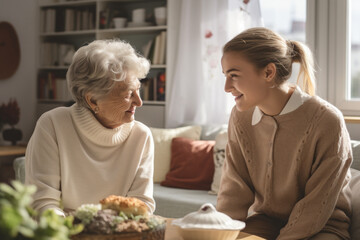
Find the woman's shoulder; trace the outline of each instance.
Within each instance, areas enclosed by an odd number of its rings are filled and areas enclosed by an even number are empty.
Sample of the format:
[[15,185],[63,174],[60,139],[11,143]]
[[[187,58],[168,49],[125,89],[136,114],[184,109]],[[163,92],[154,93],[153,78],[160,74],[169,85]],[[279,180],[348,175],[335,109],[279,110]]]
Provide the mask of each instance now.
[[142,133],[142,134],[151,135],[151,131],[150,128],[143,123],[135,120],[134,122],[133,131],[136,131]]
[[70,107],[57,107],[55,108],[50,110],[42,114],[39,118],[38,122],[49,121],[53,121],[51,120],[56,119],[60,120],[67,116],[71,114],[70,109]]
[[313,118],[314,120],[318,119],[318,124],[316,125],[322,126],[326,125],[325,126],[329,127],[330,126],[336,127],[337,126],[341,126],[345,124],[344,121],[343,115],[339,109],[327,101],[317,96],[315,96],[310,99],[307,104],[309,108],[312,108],[312,111],[308,111],[314,113]]

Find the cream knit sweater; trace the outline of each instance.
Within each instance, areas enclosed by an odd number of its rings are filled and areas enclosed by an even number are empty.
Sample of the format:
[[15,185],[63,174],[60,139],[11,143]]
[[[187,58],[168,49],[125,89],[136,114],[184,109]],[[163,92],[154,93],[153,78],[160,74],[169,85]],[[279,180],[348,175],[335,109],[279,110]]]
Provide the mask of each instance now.
[[349,169],[352,159],[350,141],[342,115],[335,107],[317,97],[312,97],[295,110],[286,114],[272,117],[264,115],[259,123],[253,126],[251,125],[254,108],[244,112],[240,112],[234,109],[230,118],[228,133],[228,143],[226,151],[226,161],[224,165],[217,205],[218,210],[223,212],[235,219],[246,220],[250,206],[257,212],[288,222],[280,232],[278,239],[305,239],[322,230],[335,233],[345,239],[350,239],[348,231],[350,223],[351,209],[350,200],[351,194],[348,183],[351,177]]
[[89,110],[75,104],[70,107],[60,107],[43,114],[39,119],[26,151],[26,183],[35,185],[37,189],[34,199],[33,207],[40,212],[50,207],[54,209],[60,214],[64,214],[60,208],[60,201],[65,210],[75,209],[84,203],[95,203],[111,194],[135,197],[145,202],[152,213],[156,207],[153,198],[153,163],[154,149],[152,136],[149,128],[137,121],[124,124],[115,129],[107,129],[100,124]]

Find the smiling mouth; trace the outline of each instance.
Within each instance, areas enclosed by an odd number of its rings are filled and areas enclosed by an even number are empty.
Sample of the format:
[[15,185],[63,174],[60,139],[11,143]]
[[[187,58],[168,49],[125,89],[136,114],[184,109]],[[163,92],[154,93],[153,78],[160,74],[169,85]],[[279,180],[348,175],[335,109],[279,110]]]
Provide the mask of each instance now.
[[243,95],[244,94],[240,94],[240,95],[235,97],[235,101],[240,99]]
[[126,112],[134,114],[135,113],[135,109],[131,109],[127,111]]

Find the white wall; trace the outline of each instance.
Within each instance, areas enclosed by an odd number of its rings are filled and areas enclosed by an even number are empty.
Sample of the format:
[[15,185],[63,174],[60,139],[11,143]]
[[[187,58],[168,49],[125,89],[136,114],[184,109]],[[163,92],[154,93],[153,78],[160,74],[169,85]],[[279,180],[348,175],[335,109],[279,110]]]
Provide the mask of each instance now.
[[[0,0],[0,22],[5,21],[12,24],[16,31],[19,39],[21,60],[18,68],[14,75],[8,79],[0,80],[0,103],[8,102],[10,98],[16,98],[20,108],[20,122],[15,126],[23,131],[23,140],[28,141],[32,133],[35,123],[36,101],[36,55],[38,31],[36,25],[37,18],[36,13],[37,12],[36,7],[37,3],[36,0]],[[2,136],[0,136],[0,144],[3,143]]]

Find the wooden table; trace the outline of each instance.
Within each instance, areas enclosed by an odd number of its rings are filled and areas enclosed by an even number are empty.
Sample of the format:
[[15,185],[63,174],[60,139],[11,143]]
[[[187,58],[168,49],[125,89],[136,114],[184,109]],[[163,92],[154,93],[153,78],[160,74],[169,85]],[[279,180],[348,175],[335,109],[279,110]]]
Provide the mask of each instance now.
[[[178,232],[177,231],[177,227],[171,224],[172,219],[167,219],[167,223],[165,235],[165,240],[183,240],[183,238],[179,236]],[[246,233],[240,232],[239,237],[238,235],[237,240],[264,240],[266,239],[257,236],[248,234]]]
[[14,159],[20,156],[25,156],[26,146],[0,146],[0,182],[4,182],[9,184],[11,181],[15,179],[15,173],[13,167],[13,163]]
[[26,147],[27,146],[0,146],[0,157],[16,156],[25,155]]

